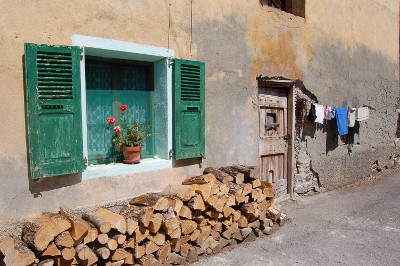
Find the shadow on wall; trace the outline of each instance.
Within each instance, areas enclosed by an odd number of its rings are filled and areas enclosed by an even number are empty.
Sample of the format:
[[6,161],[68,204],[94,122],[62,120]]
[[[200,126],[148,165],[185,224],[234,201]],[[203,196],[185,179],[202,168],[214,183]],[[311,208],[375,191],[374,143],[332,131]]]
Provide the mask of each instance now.
[[81,174],[77,174],[58,176],[51,177],[35,180],[31,178],[30,166],[29,145],[28,125],[27,108],[26,82],[25,61],[25,55],[22,56],[23,78],[23,90],[24,98],[25,128],[25,134],[26,152],[27,150],[26,157],[28,175],[27,176],[29,184],[29,191],[33,194],[34,198],[41,196],[41,192],[43,192],[61,188],[73,185],[81,182],[82,178],[81,179]]

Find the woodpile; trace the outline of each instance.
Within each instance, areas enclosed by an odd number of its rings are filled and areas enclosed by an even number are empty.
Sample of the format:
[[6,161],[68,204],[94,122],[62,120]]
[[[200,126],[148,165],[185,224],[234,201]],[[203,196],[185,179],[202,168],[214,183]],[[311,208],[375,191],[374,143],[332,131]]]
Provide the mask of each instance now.
[[80,217],[70,210],[61,209],[59,213],[44,213],[38,222],[29,222],[24,225],[21,237],[7,236],[0,245],[0,250],[3,255],[6,265],[158,265],[176,265],[187,264],[198,260],[199,256],[216,253],[229,246],[233,246],[242,241],[249,242],[264,234],[269,235],[286,222],[286,216],[273,206],[274,191],[272,185],[257,178],[253,167],[241,166],[230,166],[218,169],[207,167],[202,175],[190,178],[182,182],[182,185],[173,185],[158,193],[150,193],[134,198],[117,212],[101,207],[94,212],[85,213]]

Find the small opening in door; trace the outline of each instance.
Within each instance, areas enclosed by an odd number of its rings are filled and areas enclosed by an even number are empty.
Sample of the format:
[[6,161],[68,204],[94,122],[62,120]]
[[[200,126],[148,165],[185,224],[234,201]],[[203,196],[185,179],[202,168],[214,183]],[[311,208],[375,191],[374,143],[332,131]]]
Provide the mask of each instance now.
[[274,172],[275,171],[271,170],[269,172],[268,182],[272,183],[274,180]]
[[276,114],[274,113],[267,113],[266,120],[267,120],[265,125],[266,131],[267,132],[271,132],[269,133],[276,132],[277,130],[278,125],[279,127],[279,123],[276,123],[277,119]]

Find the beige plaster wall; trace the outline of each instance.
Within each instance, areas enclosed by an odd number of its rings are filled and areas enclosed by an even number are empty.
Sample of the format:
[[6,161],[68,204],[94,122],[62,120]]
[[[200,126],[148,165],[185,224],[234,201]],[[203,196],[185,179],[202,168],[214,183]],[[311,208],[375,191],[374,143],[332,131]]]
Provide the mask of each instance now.
[[[399,10],[398,2],[393,0],[306,0],[306,19],[266,6],[262,7],[257,0],[202,0],[160,0],[88,1],[1,0],[0,5],[0,111],[2,123],[0,130],[0,181],[2,185],[0,200],[0,219],[18,218],[48,209],[54,209],[63,203],[70,205],[83,205],[127,197],[130,185],[140,184],[133,194],[162,188],[148,183],[142,186],[140,175],[112,179],[112,187],[107,187],[111,180],[106,178],[82,182],[63,181],[59,178],[44,180],[42,184],[33,184],[27,175],[27,164],[23,67],[24,42],[71,45],[72,34],[79,34],[119,40],[174,49],[176,57],[204,61],[206,65],[206,146],[207,158],[202,166],[234,163],[257,164],[258,115],[253,101],[256,91],[256,76],[261,74],[271,76],[283,76],[294,79],[302,79],[307,88],[315,94],[321,102],[340,106],[345,100],[359,97],[358,102],[375,105],[376,98],[381,109],[366,128],[364,144],[360,146],[360,154],[365,151],[362,163],[375,160],[371,146],[391,147],[394,137],[396,120],[395,107],[398,95],[398,52]],[[318,131],[315,135],[304,136],[317,169],[329,180],[329,171],[334,171],[320,161],[332,162],[338,157],[347,156],[344,148],[340,146],[332,151],[325,151],[326,133]],[[185,176],[200,172],[199,164],[158,173],[141,175],[153,181],[162,176],[163,184],[178,182]],[[382,85],[385,89],[386,96],[380,94]],[[384,129],[382,119],[388,125]],[[36,189],[43,192],[37,195]],[[388,156],[384,151],[381,156]]]

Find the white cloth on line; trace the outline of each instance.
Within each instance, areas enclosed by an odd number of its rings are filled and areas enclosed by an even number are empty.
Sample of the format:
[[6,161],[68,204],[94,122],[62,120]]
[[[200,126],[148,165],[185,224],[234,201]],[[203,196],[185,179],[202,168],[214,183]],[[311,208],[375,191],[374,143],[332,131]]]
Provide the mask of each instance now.
[[369,117],[369,108],[367,107],[362,107],[357,109],[357,113],[356,117],[357,121],[363,121],[368,119]]
[[348,107],[348,127],[353,127],[355,126],[356,112],[356,108]]
[[315,122],[318,123],[323,124],[324,120],[324,107],[323,105],[315,104],[316,118]]

